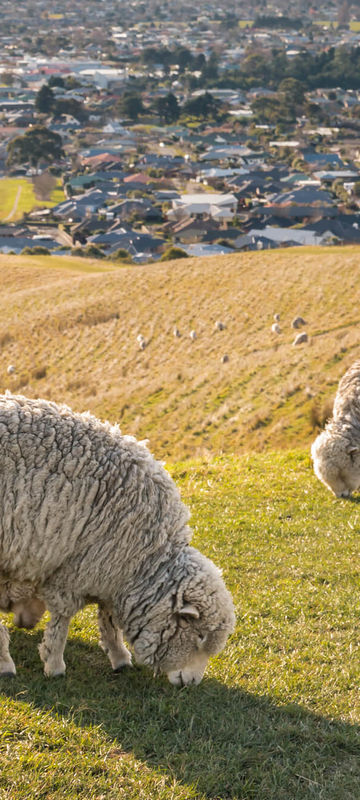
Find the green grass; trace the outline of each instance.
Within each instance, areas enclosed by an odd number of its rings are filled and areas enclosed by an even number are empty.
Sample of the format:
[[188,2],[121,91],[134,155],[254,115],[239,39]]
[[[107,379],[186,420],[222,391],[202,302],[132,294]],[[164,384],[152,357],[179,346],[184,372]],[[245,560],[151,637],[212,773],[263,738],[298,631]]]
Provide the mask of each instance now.
[[141,667],[114,677],[98,646],[94,607],[88,608],[74,619],[66,650],[67,678],[50,681],[43,678],[36,649],[41,633],[12,631],[11,649],[19,671],[15,680],[0,680],[0,799],[59,798],[187,800],[355,800],[360,797],[359,531],[360,513],[359,497],[351,501],[337,500],[315,479],[307,451],[289,451],[179,463],[170,469],[192,511],[194,544],[221,566],[235,600],[238,628],[221,655],[212,660],[201,686],[179,691]]
[[[5,221],[8,217],[10,222],[15,222],[22,218],[23,214],[29,212],[37,206],[42,207],[51,207],[63,201],[65,198],[63,190],[59,182],[52,192],[50,199],[46,201],[40,200],[36,197],[31,179],[21,178],[3,178],[0,182],[0,221]],[[18,196],[18,202],[16,202]]]

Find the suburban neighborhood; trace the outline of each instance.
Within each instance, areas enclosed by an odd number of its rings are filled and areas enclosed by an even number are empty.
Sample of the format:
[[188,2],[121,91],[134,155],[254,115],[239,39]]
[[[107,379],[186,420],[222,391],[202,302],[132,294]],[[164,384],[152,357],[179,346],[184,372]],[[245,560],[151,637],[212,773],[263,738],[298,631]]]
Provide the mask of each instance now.
[[69,253],[141,264],[171,257],[197,256],[305,245],[342,245],[360,242],[360,82],[354,66],[360,58],[360,25],[356,19],[356,5],[328,3],[314,7],[306,2],[257,4],[251,11],[242,3],[221,8],[205,2],[200,17],[190,5],[180,12],[166,3],[146,8],[140,3],[114,7],[110,2],[90,3],[89,12],[66,3],[60,10],[56,3],[21,3],[21,14],[3,1],[3,32],[0,49],[0,253]]

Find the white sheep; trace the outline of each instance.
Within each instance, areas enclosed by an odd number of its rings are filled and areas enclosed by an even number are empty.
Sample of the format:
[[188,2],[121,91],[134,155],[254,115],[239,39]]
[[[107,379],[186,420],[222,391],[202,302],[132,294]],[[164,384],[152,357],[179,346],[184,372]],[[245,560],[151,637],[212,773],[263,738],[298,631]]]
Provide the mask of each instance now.
[[298,329],[306,324],[305,320],[300,316],[296,316],[292,321],[291,326],[294,329]]
[[274,333],[279,334],[281,333],[281,329],[278,323],[273,323],[271,327],[271,331]]
[[190,335],[190,337],[192,341],[196,340],[197,336],[197,334],[195,330],[191,330]]
[[280,322],[280,315],[279,313],[275,313],[274,316],[274,321],[276,322]]
[[178,328],[175,326],[173,330],[173,334],[175,338],[180,338],[181,334]]
[[[188,526],[189,513],[167,471],[151,455],[145,446],[129,436],[122,436],[118,427],[101,422],[89,414],[80,414],[51,402],[8,395],[0,396],[0,463],[4,466],[0,486],[0,586],[7,579],[6,599],[16,585],[21,593],[26,584],[29,597],[38,599],[52,615],[39,650],[47,677],[65,673],[64,652],[70,618],[90,601],[98,603],[101,643],[115,671],[130,663],[130,654],[123,642],[123,631],[137,661],[167,674],[171,684],[182,685],[200,682],[209,657],[221,650],[234,626],[233,604],[219,571],[211,561],[189,545],[191,532]],[[15,666],[9,651],[9,636],[5,627],[0,624],[0,674],[15,674]]]
[[293,342],[293,346],[297,346],[307,342],[308,340],[308,335],[306,332],[302,332],[296,336]]
[[218,320],[218,321],[215,322],[215,328],[220,331],[222,331],[226,328],[225,327],[224,323]]
[[140,333],[137,337],[137,341],[140,345],[143,340],[144,342],[144,336],[141,334]]
[[15,366],[13,365],[9,365],[7,368],[7,374],[10,375],[15,373]]
[[340,380],[334,403],[332,419],[326,424],[325,428],[318,436],[312,445],[311,452],[315,474],[337,497],[347,497],[360,487],[360,360],[356,360]]
[[228,363],[229,361],[229,356],[226,354],[224,354],[221,359],[221,363]]
[[143,340],[139,341],[139,349],[143,351],[146,348],[147,344],[145,340],[146,339],[141,339]]

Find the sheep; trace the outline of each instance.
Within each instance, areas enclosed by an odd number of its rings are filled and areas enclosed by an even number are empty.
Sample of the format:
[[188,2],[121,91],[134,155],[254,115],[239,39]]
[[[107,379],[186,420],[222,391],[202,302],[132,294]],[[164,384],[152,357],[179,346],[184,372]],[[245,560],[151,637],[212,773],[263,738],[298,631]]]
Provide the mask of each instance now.
[[139,349],[143,351],[146,348],[147,344],[145,340],[146,339],[142,339],[139,343]]
[[360,487],[360,403],[359,399],[360,387],[360,360],[356,360],[340,380],[333,407],[333,416],[327,423],[324,430],[317,437],[313,443],[311,449],[314,471],[317,477],[338,497],[348,497]]
[[229,361],[229,356],[226,354],[224,354],[221,359],[221,363],[228,363]]
[[300,316],[298,316],[294,318],[291,323],[291,327],[294,329],[298,329],[302,326],[307,324],[306,323],[304,319]]
[[196,340],[197,336],[195,329],[194,331],[193,329],[190,333],[190,337],[192,341]]
[[15,366],[13,365],[9,365],[7,368],[7,374],[10,375],[15,373]]
[[[0,463],[2,472],[0,484],[0,585],[6,576],[7,586],[28,586],[28,596],[39,600],[52,615],[39,649],[46,677],[65,674],[63,654],[70,618],[89,602],[97,602],[101,642],[115,672],[131,663],[131,656],[123,641],[124,633],[137,661],[167,675],[173,685],[200,683],[209,657],[223,648],[235,622],[232,600],[219,571],[213,563],[190,545],[189,513],[174,483],[162,465],[153,458],[145,445],[128,436],[123,436],[118,427],[46,400],[6,394],[0,396]],[[9,651],[9,635],[4,625],[0,625],[0,674],[15,674],[16,670]]]
[[217,321],[216,320],[215,325],[216,330],[223,331],[225,329],[225,325],[221,321]]
[[280,315],[279,313],[275,313],[273,318],[274,318],[275,323],[276,322],[280,322]]
[[293,342],[293,346],[297,346],[301,344],[306,343],[308,340],[308,335],[306,332],[302,332],[296,336]]
[[281,333],[281,329],[278,323],[273,323],[271,327],[271,331],[274,333],[279,334]]
[[175,326],[173,330],[173,334],[175,338],[180,338],[181,334],[178,328]]

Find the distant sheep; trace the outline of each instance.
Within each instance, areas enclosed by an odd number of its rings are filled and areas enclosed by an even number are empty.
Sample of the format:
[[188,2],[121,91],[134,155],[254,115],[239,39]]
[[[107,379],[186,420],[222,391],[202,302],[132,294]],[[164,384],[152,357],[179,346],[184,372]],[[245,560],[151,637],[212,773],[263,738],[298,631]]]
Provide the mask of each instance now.
[[173,334],[175,338],[180,338],[181,334],[178,328],[175,326],[173,330]]
[[140,333],[137,337],[137,341],[140,345],[144,340],[144,336],[141,334]]
[[338,390],[334,402],[332,419],[326,424],[325,428],[314,441],[311,450],[315,475],[338,497],[348,497],[360,487],[360,360],[354,362],[339,382]]
[[225,363],[229,362],[229,356],[226,354],[224,354],[221,359],[221,363]]
[[197,334],[195,330],[192,330],[190,333],[190,337],[192,341],[196,340],[197,336]]
[[274,333],[279,334],[281,333],[281,329],[278,323],[273,323],[271,327],[271,331]]
[[276,322],[280,322],[280,315],[279,313],[275,313],[274,316],[274,321]]
[[[189,514],[170,475],[151,455],[145,446],[129,436],[122,436],[117,426],[101,422],[89,414],[74,413],[69,408],[44,400],[32,400],[21,396],[1,395],[0,400],[0,461],[3,465],[0,487],[0,604],[11,609],[13,602],[39,599],[39,608],[34,611],[36,621],[46,606],[51,616],[39,649],[46,676],[62,675],[66,671],[63,656],[69,623],[73,615],[90,601],[98,603],[101,644],[115,671],[131,663],[130,654],[123,642],[123,630],[137,661],[167,675],[171,683],[181,686],[200,682],[209,657],[222,649],[234,625],[233,603],[219,571],[211,561],[189,545],[191,534],[188,524]],[[9,634],[4,626],[0,624],[0,675],[15,674],[15,666],[9,651]]]
[[7,368],[7,374],[10,375],[15,373],[15,366],[13,365],[9,365]]
[[139,349],[143,351],[146,348],[147,344],[145,340],[143,338],[139,343]]
[[305,320],[300,316],[296,316],[292,321],[291,326],[294,329],[298,329],[306,324]]
[[293,342],[293,346],[297,346],[302,344],[308,342],[308,335],[306,332],[302,332],[296,336]]
[[220,331],[223,331],[225,328],[225,324],[220,321],[216,321],[215,324],[215,328]]

